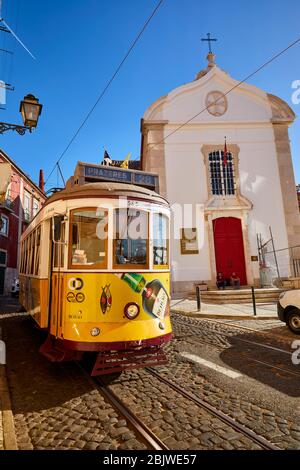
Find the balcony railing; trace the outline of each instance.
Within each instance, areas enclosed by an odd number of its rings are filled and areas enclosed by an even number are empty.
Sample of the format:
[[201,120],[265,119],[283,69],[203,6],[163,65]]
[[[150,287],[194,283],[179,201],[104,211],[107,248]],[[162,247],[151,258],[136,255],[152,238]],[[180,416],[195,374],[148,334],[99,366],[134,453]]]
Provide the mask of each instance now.
[[31,216],[30,212],[29,211],[25,209],[24,212],[24,221],[28,223],[30,222],[32,217]]
[[13,210],[13,206],[14,202],[12,199],[8,198],[4,199],[4,200],[0,202],[0,206],[11,211]]

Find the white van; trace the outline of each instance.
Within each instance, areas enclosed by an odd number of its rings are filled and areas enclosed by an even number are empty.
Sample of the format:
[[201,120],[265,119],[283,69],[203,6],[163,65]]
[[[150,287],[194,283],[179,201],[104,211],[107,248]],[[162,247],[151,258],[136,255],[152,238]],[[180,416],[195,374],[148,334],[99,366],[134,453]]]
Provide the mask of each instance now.
[[285,322],[291,331],[297,334],[300,334],[300,289],[293,289],[295,290],[290,290],[280,294],[279,299],[277,305],[278,317],[281,321]]

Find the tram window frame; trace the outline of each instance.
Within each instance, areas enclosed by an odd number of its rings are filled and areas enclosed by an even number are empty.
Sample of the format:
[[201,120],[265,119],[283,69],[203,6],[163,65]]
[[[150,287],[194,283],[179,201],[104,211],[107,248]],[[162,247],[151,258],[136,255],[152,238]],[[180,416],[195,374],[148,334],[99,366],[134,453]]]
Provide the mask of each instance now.
[[30,253],[28,267],[28,273],[30,277],[32,274],[32,261],[34,257],[34,232],[31,232],[30,237]]
[[29,255],[29,236],[27,236],[26,239],[26,256],[24,269],[24,273],[27,274],[28,274],[28,268],[27,270]]
[[[79,207],[70,211],[69,224],[68,262],[68,269],[77,270],[77,269],[84,270],[88,270],[107,269],[108,263],[108,223],[109,212],[107,208],[93,207]],[[102,262],[91,264],[86,263],[78,264],[73,264],[73,227],[77,227],[77,237],[78,235],[78,228],[74,221],[74,217],[75,213],[79,211],[83,212],[84,211],[88,212],[90,211],[94,211],[95,215],[101,210],[105,215],[106,221],[105,232],[107,233],[107,237],[104,240],[104,247],[105,256]],[[99,254],[100,252],[100,242],[103,241],[99,237]],[[100,217],[97,223],[98,224],[100,220]]]
[[23,248],[21,264],[21,271],[24,275],[25,273],[25,269],[26,263],[25,265],[26,259],[26,239],[27,238],[23,239]]
[[[114,233],[113,242],[113,254],[112,252],[113,269],[125,269],[123,268],[130,269],[149,269],[150,247],[150,212],[146,210],[138,208],[132,207],[128,207],[126,208],[118,208],[114,210],[113,219],[113,235]],[[117,238],[117,232],[116,219],[118,211],[122,211],[123,210],[135,210],[139,212],[143,212],[147,217],[147,228],[146,251],[146,264],[132,263],[116,263],[116,257],[115,259],[116,254],[117,242],[123,239]]]
[[34,275],[35,260],[36,252],[36,230],[33,230],[32,233],[32,250],[31,254],[30,269],[30,275]]
[[[65,240],[65,223],[63,215],[59,215],[52,218],[52,231],[53,253],[53,269],[59,269],[64,268],[64,259],[63,252]],[[63,241],[62,238],[62,233],[64,233]]]
[[21,241],[20,246],[20,265],[19,272],[22,273],[23,271],[22,272],[23,260],[23,250],[24,246],[23,241]]
[[27,241],[27,252],[26,269],[26,274],[29,275],[30,273],[30,269],[31,251],[31,232],[28,236]]
[[[165,213],[159,212],[153,212],[152,215],[152,231],[153,229],[152,237],[151,242],[152,240],[152,247],[153,265],[153,269],[158,270],[165,269],[169,269],[170,263],[170,219]],[[155,229],[154,224],[154,219],[156,216],[160,216],[166,220],[166,233],[167,231],[166,245],[167,257],[166,255],[167,263],[165,264],[156,264],[155,261],[154,255],[155,239],[156,241],[154,230]]]
[[25,252],[24,269],[24,274],[27,274],[27,265],[29,246],[29,237],[27,236],[25,240]]
[[33,274],[36,276],[39,276],[40,270],[40,261],[41,233],[41,226],[39,226],[36,228],[36,232],[35,241],[36,241],[35,246],[35,251],[34,266],[34,270]]

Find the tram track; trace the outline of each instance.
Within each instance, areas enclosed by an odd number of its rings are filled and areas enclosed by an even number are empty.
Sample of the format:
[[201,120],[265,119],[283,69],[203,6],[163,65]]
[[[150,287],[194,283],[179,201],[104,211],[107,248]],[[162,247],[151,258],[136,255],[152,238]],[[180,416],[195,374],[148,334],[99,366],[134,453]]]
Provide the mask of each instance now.
[[[215,324],[226,326],[228,328],[238,329],[246,332],[253,333],[273,339],[280,341],[286,342],[290,342],[297,339],[297,336],[293,337],[289,337],[277,334],[271,333],[266,330],[261,330],[240,325],[235,324],[230,322],[222,321],[215,319],[204,318],[199,320],[203,326],[204,323]],[[173,320],[175,317],[177,322],[179,317],[182,317],[182,314],[174,312],[172,312],[173,316]],[[196,320],[191,318],[193,317],[187,316],[185,317],[194,321]]]
[[169,450],[169,449],[158,436],[155,435],[149,427],[138,418],[110,388],[105,383],[100,377],[94,379],[94,382],[97,384],[105,398],[107,398],[113,406],[116,409],[128,420],[133,428],[137,434],[139,434],[152,450]]
[[239,423],[232,418],[202,399],[197,397],[170,380],[163,376],[151,367],[148,367],[144,369],[149,373],[155,377],[161,382],[167,385],[182,396],[216,417],[229,426],[249,439],[250,439],[265,450],[278,450],[280,448],[271,443],[261,436],[250,429]]
[[271,333],[268,331],[264,330],[264,331],[257,329],[231,323],[227,322],[223,322],[219,320],[215,319],[211,320],[212,319],[206,319],[204,320],[210,323],[215,323],[229,327],[232,327],[236,329],[240,329],[246,331],[247,331],[272,338],[277,339],[280,341],[289,341],[289,342],[293,340],[293,338],[289,338],[289,337],[277,334]]
[[[196,396],[192,391],[181,385],[150,367],[143,369],[163,384],[167,386],[180,395],[181,397],[196,405],[204,412],[208,413],[212,418],[218,419],[228,426],[228,427],[264,450],[279,450],[279,447],[269,441],[254,430],[235,420],[234,418],[220,410],[204,398]],[[139,412],[126,405],[126,395],[119,392],[117,387],[117,394],[113,383],[107,383],[105,376],[101,377],[91,378],[86,370],[79,364],[78,364],[93,384],[118,413],[127,420],[130,428],[143,443],[149,449],[158,451],[170,449],[143,421],[139,416]],[[193,325],[196,329],[195,333],[175,336],[175,341],[190,338],[195,338],[202,343],[222,350],[225,346],[217,345],[210,341],[206,341],[198,336],[202,329],[201,325]],[[249,357],[250,360],[295,376],[300,377],[299,373],[262,361]],[[252,341],[244,339],[242,341],[255,346],[260,346],[287,354],[291,354],[290,352]],[[212,334],[216,334],[224,337],[236,339],[235,332],[228,333],[216,331],[211,331]],[[176,318],[175,323],[179,326],[187,327],[187,325]],[[228,329],[232,325],[225,324]],[[199,333],[196,332],[199,328]],[[238,329],[243,330],[243,328]]]
[[[238,341],[247,343],[254,346],[259,346],[269,350],[275,351],[277,353],[283,353],[291,356],[292,352],[260,343],[236,337],[229,333],[219,332],[214,332],[218,335],[225,337],[229,337],[233,339]],[[249,359],[248,360],[267,367],[271,369],[277,370],[283,373],[292,375],[292,376],[300,378],[300,372],[299,372],[273,364],[267,361],[260,360],[250,356],[246,358]],[[189,338],[197,338],[197,342],[220,350],[220,351],[224,350],[224,347],[213,343],[213,341],[208,341],[198,337],[200,336],[196,333],[184,335],[184,334],[179,335],[175,335],[174,340],[185,340]],[[182,323],[176,319],[176,322],[183,326],[186,326],[186,324]],[[256,332],[256,330],[246,329],[249,330]],[[228,324],[222,323],[224,325],[228,326]],[[200,325],[196,327],[200,328]],[[221,323],[220,321],[216,323]]]
[[86,377],[90,383],[94,385],[104,397],[113,407],[117,412],[129,422],[133,431],[137,434],[150,450],[154,450],[158,451],[165,450],[170,450],[157,435],[137,416],[132,411],[110,388],[109,385],[105,383],[105,378],[97,377],[92,378],[84,367],[79,362],[75,363]]
[[[212,325],[216,324],[225,326],[229,329],[230,327],[236,330],[240,330],[245,333],[245,332],[254,333],[258,335],[266,337],[266,338],[276,340],[280,342],[286,342],[290,343],[298,338],[297,336],[293,337],[289,337],[277,334],[271,333],[265,330],[264,331],[246,326],[233,324],[235,323],[221,321],[217,319],[206,318],[202,318],[197,321],[203,325],[207,323]],[[178,321],[181,316],[182,319],[183,315],[182,314],[173,312],[173,320]],[[191,316],[185,316],[190,320],[195,321]],[[195,325],[194,326],[198,327],[201,325]],[[218,334],[222,334],[219,331]]]
[[[288,355],[292,355],[292,352],[266,344],[261,343],[256,341],[251,341],[251,340],[234,336],[234,332],[228,333],[217,331],[210,330],[210,332],[220,336],[232,338],[240,342],[247,343],[255,346],[259,346],[263,348],[283,353]],[[176,323],[185,328],[187,328],[190,326],[176,318],[175,321],[175,326]],[[192,326],[200,330],[203,334],[203,324],[198,325],[194,324]],[[225,325],[230,328],[232,324],[222,323],[218,321],[214,323]],[[196,333],[191,334],[189,332],[185,337],[191,336],[195,336],[198,334]],[[246,327],[235,326],[235,328],[243,329]],[[255,330],[250,331],[256,333],[260,333],[259,331]],[[209,322],[212,324],[215,322]],[[248,332],[250,329],[247,328]]]
[[[151,367],[146,367],[144,370],[155,378],[160,382],[172,389],[190,402],[196,405],[205,412],[221,421],[235,431],[239,433],[257,445],[263,450],[281,450],[277,446],[271,443],[255,432],[243,425],[239,423],[232,418],[201,398],[197,397],[187,390],[162,375]],[[105,376],[92,378],[80,363],[76,363],[82,372],[86,375],[90,382],[94,384],[103,396],[105,397],[118,413],[122,415],[130,424],[134,432],[140,436],[142,440],[147,446],[151,450],[159,451],[164,450],[170,450],[168,446],[132,411],[111,389],[109,385],[105,383]]]
[[[247,357],[248,360],[268,367],[271,368],[278,370],[284,373],[288,373],[289,374],[300,378],[300,373],[292,370],[283,368],[265,361],[263,361],[256,359],[252,357]],[[196,334],[192,334],[194,335],[189,335],[183,336],[185,335],[175,337],[174,339],[177,340],[185,340],[186,338],[197,337],[197,342],[199,342],[208,346],[212,347],[221,351],[225,349],[224,348],[218,345],[213,344],[210,342],[198,338]]]
[[[292,355],[292,353],[288,351],[283,350],[279,348],[277,348],[259,343],[247,340],[241,338],[237,338],[229,334],[219,333],[219,332],[216,334],[223,336],[232,338],[237,340],[238,341],[247,343],[256,346],[260,346],[266,349],[269,349],[278,352],[284,353],[290,355]],[[197,332],[193,334],[182,335],[176,336],[175,334],[175,339],[183,339],[191,337],[197,337],[198,339]],[[206,342],[206,344],[209,344],[213,346],[211,343]]]

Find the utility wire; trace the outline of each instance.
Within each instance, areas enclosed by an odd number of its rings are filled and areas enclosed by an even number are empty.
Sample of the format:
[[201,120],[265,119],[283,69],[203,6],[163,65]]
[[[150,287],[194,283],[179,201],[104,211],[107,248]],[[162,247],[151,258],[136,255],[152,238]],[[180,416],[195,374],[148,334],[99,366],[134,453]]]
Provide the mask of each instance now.
[[[224,92],[223,96],[226,96],[256,74],[261,70],[274,61],[294,46],[300,42],[300,37],[285,48],[276,54],[270,59],[256,69],[255,71],[248,75],[242,80],[235,85],[225,93]],[[174,134],[179,130],[188,124],[214,104],[218,103],[222,98],[221,96],[212,103],[204,108],[199,112],[186,121],[168,134],[160,141],[154,144],[148,144],[148,149],[149,149],[165,142],[165,140]]]
[[61,160],[68,150],[78,135],[81,130],[84,126],[93,112],[100,101],[103,97],[114,80],[119,72],[121,68],[127,59],[137,43],[146,29],[148,25],[159,9],[162,4],[164,0],[160,0],[138,34],[125,55],[117,67],[113,75],[109,80],[94,104],[77,130],[58,159],[48,177],[45,183],[46,184],[53,173],[57,165]]

